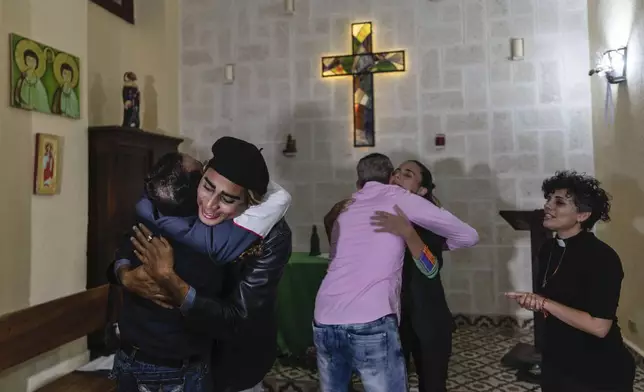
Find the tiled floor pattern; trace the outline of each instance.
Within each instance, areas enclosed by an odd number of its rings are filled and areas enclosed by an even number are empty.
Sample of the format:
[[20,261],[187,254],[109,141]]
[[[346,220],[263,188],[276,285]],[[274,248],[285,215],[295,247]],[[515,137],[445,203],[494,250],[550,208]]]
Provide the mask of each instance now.
[[[453,346],[453,354],[451,359],[448,386],[448,391],[459,392],[480,392],[484,391],[515,392],[540,391],[539,387],[533,384],[518,382],[515,375],[516,371],[502,366],[499,359],[518,342],[522,341],[527,343],[531,341],[531,335],[510,336],[502,330],[497,328],[460,327],[454,335]],[[265,389],[269,392],[319,392],[316,372],[303,367],[287,366],[277,364],[265,380]],[[635,390],[644,392],[644,371],[638,369]],[[417,392],[417,380],[415,374],[410,375],[411,392]],[[354,391],[362,391],[361,386],[356,382]]]

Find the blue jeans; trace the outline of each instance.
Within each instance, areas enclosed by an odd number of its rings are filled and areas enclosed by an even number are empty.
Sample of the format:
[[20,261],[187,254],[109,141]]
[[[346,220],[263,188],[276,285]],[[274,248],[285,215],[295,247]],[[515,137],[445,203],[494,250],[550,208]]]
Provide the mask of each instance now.
[[354,369],[359,374],[366,392],[407,392],[407,377],[404,358],[398,331],[397,318],[391,314],[375,321],[362,324],[332,325],[325,325],[314,323],[313,328],[320,382],[322,392],[347,392]]
[[211,392],[213,388],[211,376],[209,372],[208,364],[199,362],[185,365],[181,368],[172,368],[154,365],[138,361],[119,349],[115,355],[113,368],[110,378],[117,380],[118,392]]

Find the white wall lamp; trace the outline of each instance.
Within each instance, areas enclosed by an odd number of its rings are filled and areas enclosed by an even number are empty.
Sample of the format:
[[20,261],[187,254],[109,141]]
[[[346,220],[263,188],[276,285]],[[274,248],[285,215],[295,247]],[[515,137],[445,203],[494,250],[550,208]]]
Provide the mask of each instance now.
[[515,61],[519,61],[524,60],[524,38],[510,38],[510,60]]
[[233,84],[235,76],[234,75],[234,64],[226,64],[224,70],[224,80],[225,84]]
[[626,81],[626,71],[627,47],[623,47],[616,49],[608,50],[598,57],[595,68],[589,71],[589,76],[596,74],[604,74],[609,84],[618,84]]
[[294,15],[295,11],[295,0],[284,0],[284,3],[285,13],[289,15]]

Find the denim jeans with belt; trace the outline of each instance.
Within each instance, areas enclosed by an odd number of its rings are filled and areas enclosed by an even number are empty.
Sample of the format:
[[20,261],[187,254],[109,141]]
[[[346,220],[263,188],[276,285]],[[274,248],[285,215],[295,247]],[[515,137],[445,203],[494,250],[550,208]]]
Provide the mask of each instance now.
[[183,367],[177,368],[165,367],[142,362],[136,360],[136,353],[133,357],[118,349],[115,355],[113,369],[110,377],[117,380],[118,392],[212,392],[212,382],[207,362],[184,363]]
[[360,324],[332,325],[326,325],[314,323],[313,328],[320,382],[322,392],[347,392],[350,383],[352,372],[356,371],[360,377],[366,392],[407,392],[407,377],[403,353],[399,336],[397,318],[393,315],[389,315],[372,322]]

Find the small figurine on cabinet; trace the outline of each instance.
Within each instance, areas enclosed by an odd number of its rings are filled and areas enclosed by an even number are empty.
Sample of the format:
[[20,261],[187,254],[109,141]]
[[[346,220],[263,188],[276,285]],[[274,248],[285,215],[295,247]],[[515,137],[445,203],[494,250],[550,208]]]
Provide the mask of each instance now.
[[140,92],[136,82],[137,78],[136,74],[132,72],[126,72],[124,75],[122,94],[123,102],[123,127],[134,128],[140,128]]

